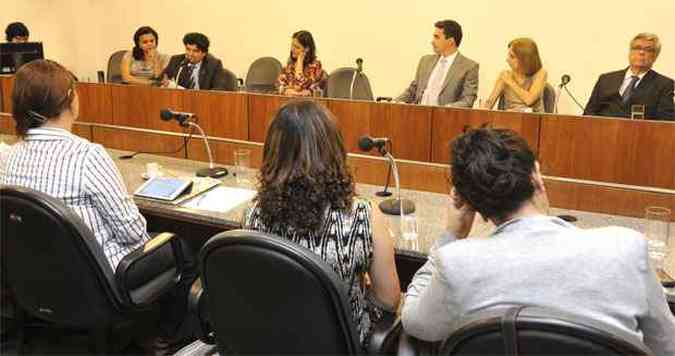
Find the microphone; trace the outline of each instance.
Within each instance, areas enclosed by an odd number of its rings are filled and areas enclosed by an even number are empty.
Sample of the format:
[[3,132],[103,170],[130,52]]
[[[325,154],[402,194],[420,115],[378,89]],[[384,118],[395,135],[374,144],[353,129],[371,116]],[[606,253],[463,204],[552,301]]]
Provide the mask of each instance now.
[[566,74],[563,74],[561,78],[561,84],[559,84],[559,88],[561,88],[567,85],[571,80],[571,79],[570,75]]
[[363,72],[363,59],[361,58],[357,58],[356,60],[357,68],[357,72],[359,73]]
[[196,115],[193,113],[174,111],[168,108],[160,110],[160,118],[164,121],[176,120],[180,125],[186,127],[190,125],[186,123],[192,118]]
[[361,150],[366,152],[376,148],[388,160],[390,171],[393,171],[394,179],[396,187],[396,198],[387,199],[380,202],[379,207],[382,212],[389,215],[399,215],[401,216],[413,213],[415,210],[415,205],[411,200],[405,199],[401,199],[400,190],[400,184],[398,171],[395,159],[385,148],[386,143],[391,141],[389,138],[372,138],[368,136],[362,136],[359,140],[358,145]]
[[189,119],[196,118],[195,114],[191,113],[174,111],[170,109],[162,109],[160,112],[160,118],[165,121],[176,120],[182,127],[192,127],[197,129],[200,133],[203,139],[204,145],[206,149],[209,161],[209,167],[197,170],[195,174],[199,177],[205,177],[218,178],[228,175],[228,170],[223,167],[217,167],[215,166],[213,157],[206,134],[200,126]]
[[382,151],[386,152],[385,146],[387,142],[390,142],[390,139],[385,137],[379,138],[372,138],[369,136],[362,136],[358,142],[359,149],[365,152],[370,151],[374,148],[378,148],[378,149],[383,155]]

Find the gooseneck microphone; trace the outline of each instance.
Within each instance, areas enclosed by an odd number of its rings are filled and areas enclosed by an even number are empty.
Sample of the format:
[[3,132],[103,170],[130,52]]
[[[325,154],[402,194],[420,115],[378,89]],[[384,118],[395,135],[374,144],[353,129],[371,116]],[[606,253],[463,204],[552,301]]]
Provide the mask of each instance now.
[[353,100],[354,89],[357,77],[363,74],[363,59],[361,58],[357,58],[356,61],[356,67],[354,70],[350,87],[349,98],[349,99]]
[[162,109],[160,112],[160,118],[165,121],[176,120],[182,127],[192,127],[197,129],[201,134],[207,153],[209,161],[209,167],[200,169],[196,171],[196,175],[200,177],[206,177],[217,178],[225,176],[228,174],[228,170],[223,167],[215,167],[211,149],[206,135],[202,128],[192,120],[196,119],[196,115],[192,113],[174,111],[170,109]]
[[[571,76],[567,74],[563,74],[561,78],[561,83],[558,87],[565,90],[565,91],[568,95],[575,103],[581,110],[583,112],[585,109],[583,105],[579,103],[579,102],[575,97],[570,91],[567,86],[568,83],[571,82]],[[557,101],[559,100],[556,100],[555,111],[557,114]],[[557,98],[559,99],[560,94]]]
[[389,215],[399,215],[401,216],[413,213],[415,210],[415,206],[412,201],[405,199],[401,199],[400,192],[400,184],[398,171],[395,159],[390,153],[386,151],[385,144],[390,141],[388,138],[372,138],[368,136],[362,136],[359,140],[359,147],[361,150],[366,152],[372,150],[373,148],[377,148],[379,153],[389,160],[390,169],[393,171],[396,188],[396,199],[392,198],[384,200],[379,204],[379,207],[382,212]]

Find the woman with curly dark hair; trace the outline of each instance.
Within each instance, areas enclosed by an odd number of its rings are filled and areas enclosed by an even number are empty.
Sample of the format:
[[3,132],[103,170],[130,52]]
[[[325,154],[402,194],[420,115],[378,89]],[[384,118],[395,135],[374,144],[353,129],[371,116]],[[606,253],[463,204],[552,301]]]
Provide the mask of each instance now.
[[[369,202],[355,197],[353,178],[347,166],[342,137],[331,114],[313,101],[291,101],[281,108],[271,124],[265,141],[258,193],[253,208],[245,215],[245,226],[250,229],[271,233],[293,241],[319,254],[349,286],[349,297],[354,322],[359,330],[361,343],[365,343],[373,325],[382,314],[382,310],[396,310],[401,295],[394,259],[393,243],[386,235],[378,233],[383,227],[382,217],[376,210],[372,210]],[[371,281],[370,289],[366,287],[366,279]]]

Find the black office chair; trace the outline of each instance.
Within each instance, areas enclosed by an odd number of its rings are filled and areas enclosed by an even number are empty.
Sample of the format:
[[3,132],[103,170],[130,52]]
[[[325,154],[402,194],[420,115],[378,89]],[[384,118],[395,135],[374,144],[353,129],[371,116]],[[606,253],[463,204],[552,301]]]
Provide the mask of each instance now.
[[227,91],[238,91],[239,89],[239,80],[235,74],[231,71],[225,68],[224,69],[224,86],[222,90]]
[[[595,320],[551,309],[532,306],[498,306],[468,316],[465,320],[460,321],[441,347],[440,355],[572,355],[653,356],[653,354],[640,340],[620,329]],[[412,350],[402,341],[399,355],[410,355]]]
[[107,83],[123,83],[121,71],[121,62],[124,55],[127,51],[125,50],[120,50],[113,53],[109,58],[107,68]]
[[246,75],[245,86],[246,90],[251,92],[272,93],[276,93],[275,83],[283,68],[280,61],[273,57],[263,57],[255,60],[250,66]]
[[416,272],[427,262],[428,258],[427,256],[419,252],[408,250],[396,249],[395,254],[395,260],[397,272],[399,277],[400,285],[402,292],[406,291]]
[[[122,259],[114,272],[92,232],[71,209],[67,207],[59,200],[37,191],[17,186],[0,186],[1,238],[2,271],[20,313],[17,317],[20,323],[26,319],[24,314],[42,321],[45,327],[90,331],[93,351],[104,351],[109,348],[108,343],[113,329],[122,324],[128,324],[140,316],[147,316],[160,296],[173,289],[180,280],[183,267],[183,260],[179,242],[173,234],[165,233],[160,234]],[[19,347],[24,343],[24,325],[19,325]]]
[[[338,98],[361,100],[366,100],[370,101],[374,100],[372,90],[367,76],[363,73],[356,74],[355,78],[356,68],[346,67],[344,68],[340,68],[334,71],[328,76],[326,88],[326,97],[333,98]],[[352,80],[354,80],[354,86],[353,93],[351,90]],[[350,99],[350,91],[353,95]]]
[[[204,293],[193,287],[193,293],[206,299],[206,309],[217,347],[221,354],[289,354],[358,354],[363,352],[352,318],[347,296],[346,285],[318,255],[292,242],[272,235],[244,230],[234,230],[217,234],[205,244],[200,253],[200,266]],[[394,318],[387,318],[375,326],[375,334],[370,338],[369,352],[377,352],[396,349],[391,336]],[[203,343],[192,345],[184,354],[208,354],[208,348]],[[200,301],[193,301],[192,305],[199,305]]]

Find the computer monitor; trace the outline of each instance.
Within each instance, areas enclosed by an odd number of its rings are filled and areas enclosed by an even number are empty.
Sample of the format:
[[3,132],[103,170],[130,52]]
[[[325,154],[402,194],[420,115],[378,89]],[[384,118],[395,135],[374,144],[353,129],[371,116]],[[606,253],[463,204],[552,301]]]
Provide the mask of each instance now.
[[27,42],[23,43],[0,43],[0,74],[8,74],[16,72],[22,65],[31,61],[44,58],[43,47],[42,42]]

